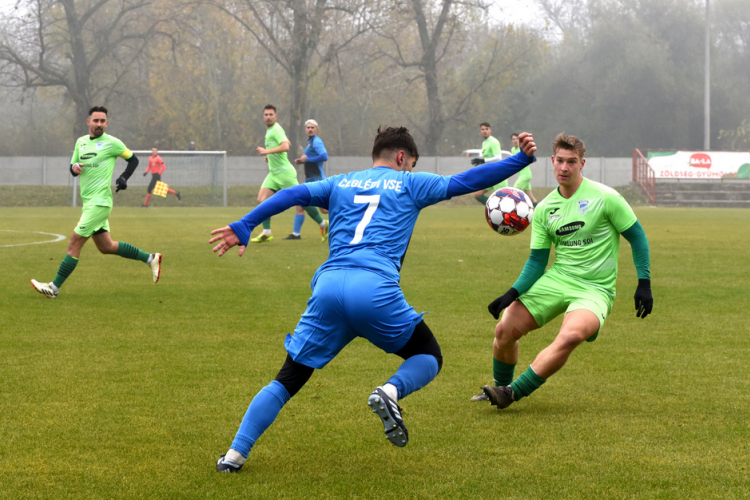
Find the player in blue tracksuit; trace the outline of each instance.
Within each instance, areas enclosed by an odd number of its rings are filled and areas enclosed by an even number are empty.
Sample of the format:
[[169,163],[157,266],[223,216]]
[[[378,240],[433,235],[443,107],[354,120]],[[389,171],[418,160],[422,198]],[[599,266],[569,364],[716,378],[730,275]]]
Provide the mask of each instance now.
[[[305,182],[313,182],[322,180],[326,178],[323,168],[323,163],[328,160],[328,155],[323,142],[318,136],[318,123],[313,119],[308,119],[305,124],[305,130],[308,136],[308,143],[303,154],[300,158],[295,159],[295,164],[304,164]],[[326,241],[328,234],[328,221],[323,220],[317,208],[297,206],[294,221],[292,233],[284,239],[289,240],[301,240],[301,228],[305,219],[305,211],[319,224],[321,235],[321,240]]]
[[399,284],[399,272],[420,210],[437,202],[499,183],[532,163],[536,147],[530,134],[521,134],[521,152],[505,160],[486,164],[449,177],[426,173],[411,173],[418,158],[416,145],[406,128],[387,128],[376,136],[372,152],[373,168],[284,189],[261,204],[239,221],[212,232],[211,243],[218,243],[213,250],[221,256],[231,247],[239,245],[239,256],[243,254],[252,230],[265,219],[295,205],[327,207],[330,212],[330,254],[312,278],[312,295],[294,333],[286,337],[287,358],[275,380],[261,390],[251,402],[229,451],[218,460],[217,471],[236,472],[243,466],[250,450],[260,436],[276,418],[284,404],[300,390],[315,370],[323,368],[354,338],[363,337],[386,352],[396,354],[405,360],[392,377],[369,396],[368,404],[381,419],[388,439],[397,446],[406,446],[409,437],[397,401],[427,385],[440,371],[443,362],[439,344],[421,316],[406,301]]

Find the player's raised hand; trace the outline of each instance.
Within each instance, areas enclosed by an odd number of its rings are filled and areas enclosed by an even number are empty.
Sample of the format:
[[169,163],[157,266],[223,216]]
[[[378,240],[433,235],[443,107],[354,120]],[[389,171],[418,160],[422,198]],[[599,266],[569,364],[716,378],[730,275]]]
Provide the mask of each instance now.
[[650,286],[650,280],[644,279],[639,279],[639,283],[634,296],[636,313],[636,317],[644,318],[652,312],[653,306],[653,298]]
[[519,135],[519,141],[521,150],[529,157],[533,156],[537,149],[535,142],[531,133],[524,132]]
[[263,147],[257,147],[256,150],[259,155],[264,155],[268,154],[268,150]]
[[213,248],[213,252],[219,252],[220,257],[234,246],[239,246],[238,256],[242,256],[246,247],[240,244],[239,239],[229,225],[225,227],[213,230],[211,234],[215,236],[209,240],[209,243],[220,242]]

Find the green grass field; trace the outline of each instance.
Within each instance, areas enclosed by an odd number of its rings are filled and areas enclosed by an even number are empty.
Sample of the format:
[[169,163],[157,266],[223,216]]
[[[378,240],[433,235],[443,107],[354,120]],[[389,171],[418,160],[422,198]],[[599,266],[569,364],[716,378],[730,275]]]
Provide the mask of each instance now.
[[[628,244],[622,240],[617,301],[597,342],[581,345],[565,367],[532,396],[501,412],[468,399],[491,380],[491,351],[494,323],[485,306],[513,283],[528,255],[528,234],[506,239],[490,232],[477,205],[430,207],[419,218],[401,274],[407,300],[425,317],[443,347],[444,369],[432,384],[401,401],[411,440],[405,449],[394,448],[384,438],[380,421],[367,407],[367,395],[396,369],[400,360],[358,339],[288,403],[273,426],[260,438],[240,475],[216,474],[214,461],[226,450],[253,395],[275,376],[285,357],[283,342],[305,308],[311,276],[328,254],[312,222],[305,222],[302,241],[281,241],[291,228],[292,212],[274,218],[275,242],[217,258],[208,245],[209,231],[245,215],[243,208],[115,208],[110,220],[113,237],[164,256],[162,281],[153,286],[148,268],[139,262],[99,255],[91,242],[84,248],[79,265],[54,301],[34,292],[28,279],[52,281],[81,210],[70,208],[0,208],[0,245],[16,245],[54,238],[21,230],[63,234],[61,242],[0,248],[0,498],[144,498],[507,498],[520,499],[551,498],[748,498],[750,494],[750,270],[750,210],[636,208],[650,241],[655,309],[645,321],[635,317],[632,300],[636,279]],[[560,319],[522,340],[518,375],[555,336]]]

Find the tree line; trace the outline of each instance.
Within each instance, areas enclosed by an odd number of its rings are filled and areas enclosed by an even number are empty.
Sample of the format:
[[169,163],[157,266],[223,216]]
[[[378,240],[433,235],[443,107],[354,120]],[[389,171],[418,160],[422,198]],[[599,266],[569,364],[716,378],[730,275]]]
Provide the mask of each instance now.
[[[405,125],[413,132],[423,155],[454,155],[479,145],[478,124],[487,120],[507,150],[510,132],[534,130],[546,155],[552,137],[561,130],[583,137],[592,155],[628,156],[634,149],[702,149],[703,139],[703,48],[705,32],[705,3],[701,0],[536,0],[544,17],[528,26],[493,17],[489,0],[20,0],[0,20],[0,98],[6,119],[0,124],[0,155],[68,154],[74,138],[84,134],[87,108],[100,103],[110,107],[110,132],[135,148],[185,149],[192,140],[202,150],[225,150],[235,155],[250,155],[263,141],[265,127],[261,118],[263,105],[274,103],[295,151],[304,146],[303,123],[315,117],[329,152],[338,155],[368,155],[374,133],[379,125]],[[745,0],[713,0],[710,20],[712,52],[712,149],[750,149],[750,13]]]

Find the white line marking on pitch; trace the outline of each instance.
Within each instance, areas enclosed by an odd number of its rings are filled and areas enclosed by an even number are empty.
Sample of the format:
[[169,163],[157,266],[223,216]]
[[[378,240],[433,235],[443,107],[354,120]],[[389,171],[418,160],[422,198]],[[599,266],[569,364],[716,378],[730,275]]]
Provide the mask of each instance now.
[[0,245],[0,248],[7,247],[13,247],[40,244],[57,242],[65,239],[65,236],[60,234],[44,232],[34,231],[28,231],[6,230],[0,230],[4,232],[29,233],[46,235],[55,236],[56,238],[52,240],[43,241],[26,243],[6,245]]

